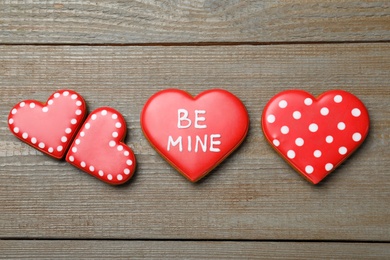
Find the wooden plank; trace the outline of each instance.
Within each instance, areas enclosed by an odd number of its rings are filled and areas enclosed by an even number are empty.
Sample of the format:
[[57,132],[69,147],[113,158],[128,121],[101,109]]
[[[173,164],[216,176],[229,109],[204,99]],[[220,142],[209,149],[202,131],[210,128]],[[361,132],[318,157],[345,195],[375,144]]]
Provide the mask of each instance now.
[[317,0],[303,1],[279,1],[275,0],[259,1],[240,1],[236,0],[222,1],[161,1],[155,0],[125,1],[68,1],[64,2],[51,0],[25,1],[1,0],[0,5],[0,43],[157,43],[208,42],[292,42],[325,41],[377,41],[390,40],[390,6],[389,1],[350,0],[328,1]]
[[[27,46],[0,46],[0,231],[0,238],[63,238],[244,239],[360,240],[390,241],[390,236],[389,153],[390,122],[389,93],[390,44],[331,44],[268,46],[153,47]],[[122,112],[128,124],[129,135],[126,141],[134,150],[138,160],[137,173],[129,184],[119,187],[112,187],[95,179],[64,162],[48,158],[14,138],[7,128],[6,119],[11,107],[22,99],[45,100],[53,91],[63,88],[73,88],[85,97],[90,111],[100,106],[111,106]],[[329,89],[342,88],[355,94],[365,103],[371,116],[371,131],[365,143],[355,154],[318,186],[313,186],[304,180],[282,160],[264,140],[260,127],[260,118],[263,107],[274,94],[289,88],[303,89],[317,95]],[[180,88],[196,94],[206,89],[223,88],[235,93],[247,107],[251,121],[248,137],[241,147],[199,184],[191,184],[167,164],[151,147],[143,136],[139,123],[139,116],[144,103],[154,92],[167,88]]]
[[388,259],[390,256],[390,245],[385,243],[329,243],[307,242],[222,242],[209,241],[205,242],[175,241],[71,241],[46,241],[0,240],[0,247],[3,258],[8,259],[12,258],[45,259],[115,259],[119,258],[144,259],[244,259],[362,259],[366,260],[375,259]]

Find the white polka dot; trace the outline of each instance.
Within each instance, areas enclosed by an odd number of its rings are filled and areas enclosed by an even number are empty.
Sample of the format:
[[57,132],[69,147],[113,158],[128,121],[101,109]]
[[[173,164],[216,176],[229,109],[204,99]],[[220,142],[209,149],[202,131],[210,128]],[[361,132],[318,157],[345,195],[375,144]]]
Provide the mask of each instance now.
[[58,146],[57,149],[58,152],[61,152],[63,150],[63,146]]
[[313,157],[320,158],[322,154],[323,153],[319,150],[315,150],[313,154],[315,156]]
[[304,143],[304,139],[302,138],[298,138],[295,140],[295,144],[298,146],[303,146]]
[[120,173],[119,175],[118,173],[117,178],[119,181],[123,180],[123,177]]
[[68,137],[64,136],[62,138],[61,136],[61,140],[63,143],[67,142],[67,138]]
[[277,148],[280,144],[280,141],[276,139],[275,140],[274,138],[273,143]]
[[333,137],[329,135],[329,136],[326,137],[326,142],[328,143],[332,143],[333,141]]
[[126,161],[126,164],[130,166],[133,164],[132,159],[131,161],[130,159]]
[[72,152],[75,153],[76,153],[78,149],[76,148],[78,147],[72,147]]
[[69,161],[74,162],[74,157],[73,156],[69,156]]
[[310,106],[313,102],[314,101],[310,98],[306,98],[304,101],[304,104],[308,106]]
[[18,127],[14,127],[13,131],[16,133],[20,133],[18,132],[20,131]]
[[97,119],[97,115],[95,114],[94,113],[91,117],[92,120],[96,120]]
[[124,154],[124,156],[129,156],[130,152],[129,154],[129,151],[125,151]]
[[99,176],[104,176],[104,172],[101,170],[98,171]]
[[123,146],[122,145],[118,145],[117,148],[118,151],[122,151],[123,150]]
[[47,113],[49,109],[48,108],[48,107],[44,107],[43,106],[42,111],[46,113],[46,111]]
[[336,95],[334,98],[334,102],[338,103],[342,102],[343,99],[341,95]]
[[21,102],[19,105],[21,106],[19,107],[24,107],[25,106],[25,102]]
[[76,94],[72,94],[71,97],[71,99],[75,100],[75,98],[76,100],[78,96]]
[[116,128],[120,128],[122,126],[120,122],[117,122],[115,125]]
[[35,144],[36,142],[37,144],[37,139],[34,137],[31,138],[31,143]]
[[329,109],[327,107],[323,107],[323,109],[322,107],[320,111],[321,115],[325,116],[329,114]]
[[332,163],[328,163],[325,165],[325,169],[328,171],[331,171],[333,168],[333,164]]
[[59,93],[55,93],[54,96],[56,98],[60,97],[60,94]]
[[81,115],[82,114],[82,110],[78,109],[77,109],[75,113],[77,115]]
[[76,139],[75,142],[78,146],[81,142],[80,139]]
[[295,158],[296,154],[295,155],[295,151],[291,150],[290,149],[287,153],[287,157],[291,159]]
[[49,100],[48,103],[50,105],[51,105],[55,102],[53,100]]
[[314,168],[310,165],[307,165],[305,168],[305,172],[308,174],[312,174],[314,172]]
[[344,122],[339,122],[337,126],[337,127],[339,130],[343,130],[347,127],[346,126]]
[[89,169],[91,172],[94,172],[95,168],[94,170],[94,166],[90,166]]
[[268,123],[274,123],[276,119],[276,117],[275,116],[271,114],[272,115],[268,115],[267,120]]
[[282,126],[281,129],[281,133],[283,134],[287,134],[289,132],[289,128],[286,126]]
[[114,138],[118,137],[118,132],[113,132],[112,135]]
[[293,118],[298,120],[299,119],[301,118],[301,113],[298,111],[294,111],[293,114]]
[[112,178],[113,178],[111,174],[108,174],[107,177],[108,180],[112,180]]
[[80,134],[81,137],[84,137],[85,136],[85,132],[81,131]]
[[115,141],[110,141],[109,144],[110,147],[114,147],[116,145]]
[[14,109],[13,108],[11,112],[13,115],[17,113],[17,109],[15,108]]
[[51,147],[49,147],[48,150],[49,153],[51,153],[55,150]]
[[281,100],[278,105],[279,105],[280,108],[286,108],[288,104],[286,100]]
[[80,166],[84,168],[85,166],[86,168],[86,164],[83,160],[80,164]]
[[80,101],[76,101],[76,105],[79,106],[83,105],[82,104],[82,102]]
[[128,175],[129,173],[130,175],[130,170],[126,168],[125,170],[124,168],[124,174]]
[[23,133],[22,136],[25,140],[26,139],[28,138],[28,133]]
[[14,119],[10,118],[9,121],[8,121],[11,126],[14,122]]
[[106,114],[107,116],[107,110],[102,110],[101,115],[105,116]]
[[357,132],[353,134],[352,137],[353,141],[357,142],[360,141],[362,137],[360,133]]
[[340,147],[338,151],[341,155],[343,155],[347,153],[347,148],[345,147]]
[[66,128],[65,131],[65,133],[70,134],[72,130],[70,129],[72,128]]
[[362,114],[361,113],[360,109],[356,108],[354,108],[354,110],[353,108],[351,112],[354,117],[358,117]]
[[89,129],[90,127],[90,123],[86,123],[85,126],[86,129]]
[[318,125],[314,123],[313,123],[309,125],[309,131],[312,132],[316,132],[318,129]]
[[69,92],[68,91],[64,91],[63,94],[64,96],[68,96],[69,94]]
[[77,120],[76,119],[72,119],[71,121],[71,125],[72,123],[73,125],[77,123]]
[[118,118],[118,115],[116,114],[112,114],[112,119],[114,119],[114,120]]
[[43,149],[45,146],[46,145],[42,142],[41,141],[38,145],[39,148]]
[[29,107],[31,108],[35,108],[35,103],[30,103]]

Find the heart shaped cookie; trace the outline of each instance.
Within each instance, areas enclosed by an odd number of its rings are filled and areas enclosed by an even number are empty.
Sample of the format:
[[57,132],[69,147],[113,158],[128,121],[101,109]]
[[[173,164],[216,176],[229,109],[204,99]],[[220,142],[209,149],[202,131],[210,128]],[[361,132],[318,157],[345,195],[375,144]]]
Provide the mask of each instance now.
[[44,104],[34,100],[26,100],[19,103],[12,108],[8,118],[8,125],[12,133],[19,139],[44,153],[58,159],[62,158],[66,152],[70,144],[82,123],[86,112],[86,107],[83,98],[77,93],[71,90],[61,90],[54,93],[49,97],[48,101]]
[[132,151],[127,145],[123,143],[126,133],[126,125],[123,116],[117,111],[108,107],[102,107],[91,112],[76,136],[72,144],[66,157],[66,161],[80,169],[107,183],[115,185],[121,184],[129,180],[132,176],[134,172],[136,163],[135,157]]
[[356,150],[366,138],[369,128],[369,116],[366,107],[356,96],[346,91],[336,90],[325,92],[317,98],[304,91],[296,90],[286,90],[274,96],[265,107],[262,117],[262,127],[266,138],[273,148],[291,165],[302,175],[313,184],[317,184],[331,172]]
[[249,118],[245,107],[239,99],[228,91],[217,89],[205,91],[195,97],[183,91],[175,89],[167,89],[154,94],[146,103],[141,114],[141,127],[146,137],[155,149],[175,168],[190,181],[196,182],[208,173],[221,162],[239,146],[247,134],[249,123]]

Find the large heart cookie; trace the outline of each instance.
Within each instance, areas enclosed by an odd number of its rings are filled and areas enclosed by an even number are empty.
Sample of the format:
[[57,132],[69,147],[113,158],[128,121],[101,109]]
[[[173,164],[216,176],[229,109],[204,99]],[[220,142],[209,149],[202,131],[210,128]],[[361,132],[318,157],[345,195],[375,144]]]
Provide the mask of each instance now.
[[37,149],[55,158],[59,159],[63,157],[67,150],[74,136],[81,125],[85,116],[86,108],[83,98],[76,92],[69,90],[61,90],[52,94],[45,104],[32,100],[26,100],[19,103],[12,108],[8,118],[8,124],[11,131],[16,137]]
[[131,178],[134,172],[136,163],[135,157],[132,151],[127,145],[122,142],[126,134],[126,125],[123,116],[117,111],[108,107],[102,107],[95,110],[88,116],[72,144],[66,157],[66,161],[80,169],[107,183],[115,185],[124,183]]
[[166,160],[189,180],[195,182],[202,178],[221,162],[239,146],[247,134],[249,123],[248,115],[245,107],[239,99],[228,91],[218,89],[205,91],[195,97],[183,91],[174,89],[167,89],[154,94],[146,103],[141,115],[141,126],[146,137],[152,145]]
[[345,91],[337,90],[325,92],[317,98],[304,91],[296,90],[288,90],[278,94],[270,100],[263,111],[262,120],[262,127],[266,138],[277,152],[302,175],[312,183],[317,184],[339,165],[359,147],[367,136],[369,128],[369,115],[363,103],[355,96]]

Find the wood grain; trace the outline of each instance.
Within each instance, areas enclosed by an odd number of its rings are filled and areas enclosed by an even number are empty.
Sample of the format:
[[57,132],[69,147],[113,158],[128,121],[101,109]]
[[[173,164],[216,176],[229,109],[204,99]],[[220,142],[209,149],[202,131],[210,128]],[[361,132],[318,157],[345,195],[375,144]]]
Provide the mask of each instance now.
[[56,1],[52,0],[22,1],[0,0],[0,43],[82,43],[86,44],[97,43],[129,43],[133,44],[156,43],[233,42],[264,42],[355,41],[379,41],[390,40],[390,1],[327,0],[291,1],[268,0],[264,1],[247,1],[231,0],[227,1],[205,0],[189,1],[185,0],[171,1],[148,0],[128,1]]
[[[51,238],[190,239],[258,239],[382,241],[390,241],[390,178],[389,171],[390,153],[388,148],[390,135],[389,93],[390,44],[332,44],[265,46],[157,47],[95,46],[0,46],[0,238]],[[125,141],[134,149],[138,162],[137,172],[128,185],[117,187],[109,186],[65,163],[45,156],[19,141],[8,131],[6,120],[11,106],[24,99],[35,99],[44,101],[53,91],[64,88],[74,89],[84,96],[90,111],[100,106],[111,106],[122,112],[128,124],[129,135]],[[355,94],[365,103],[371,116],[371,131],[365,143],[355,154],[318,186],[309,184],[285,163],[264,140],[260,127],[261,112],[266,102],[279,91],[292,88],[303,89],[317,95],[329,89],[342,88]],[[186,90],[195,95],[206,89],[223,88],[235,93],[247,107],[251,121],[248,137],[242,146],[200,183],[191,184],[167,164],[152,148],[143,136],[139,123],[139,116],[143,105],[154,92],[166,88],[178,88]]]
[[74,241],[0,241],[1,257],[8,259],[12,258],[43,259],[134,259],[254,259],[357,259],[362,259],[366,260],[375,259],[388,259],[390,256],[390,245],[383,243],[368,244],[356,243],[326,243],[304,242],[217,242],[205,241],[203,242],[191,241]]

